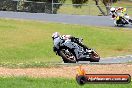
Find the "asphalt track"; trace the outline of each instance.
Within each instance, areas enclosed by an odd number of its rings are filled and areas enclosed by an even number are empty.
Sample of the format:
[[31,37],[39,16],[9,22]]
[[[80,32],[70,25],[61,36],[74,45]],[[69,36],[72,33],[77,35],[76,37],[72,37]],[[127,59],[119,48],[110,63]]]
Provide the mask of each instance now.
[[[107,16],[95,16],[79,15],[72,15],[56,14],[51,14],[39,13],[35,13],[19,12],[14,12],[0,11],[0,18],[10,18],[21,19],[36,20],[43,21],[56,22],[60,23],[73,24],[88,25],[101,26],[105,26],[114,27],[113,20],[109,18],[111,17]],[[132,25],[128,25],[127,27],[126,25],[126,28],[130,28],[131,30],[132,26]]]
[[99,62],[91,62],[81,61],[78,63],[83,63],[84,64],[88,63],[93,64],[110,64],[123,63],[130,63],[128,62],[132,63],[132,55],[125,55],[127,56],[123,56],[111,57],[105,58],[101,58]]
[[[55,22],[60,23],[73,24],[88,25],[99,26],[103,26],[114,27],[113,20],[111,20],[109,16],[92,16],[80,15],[82,16],[78,15],[72,15],[56,14],[51,14],[39,13],[35,13],[19,12],[14,12],[0,11],[0,18],[7,18],[22,19],[35,20],[42,21]],[[99,63],[105,63],[103,64],[107,63],[105,64],[112,63],[121,63],[132,62],[132,56],[130,55],[127,56],[115,57],[104,58],[106,59],[104,59],[102,58]],[[128,26],[125,27],[131,29],[132,29],[132,25],[128,25]],[[80,61],[82,62],[78,62],[81,63],[90,63],[86,61]]]

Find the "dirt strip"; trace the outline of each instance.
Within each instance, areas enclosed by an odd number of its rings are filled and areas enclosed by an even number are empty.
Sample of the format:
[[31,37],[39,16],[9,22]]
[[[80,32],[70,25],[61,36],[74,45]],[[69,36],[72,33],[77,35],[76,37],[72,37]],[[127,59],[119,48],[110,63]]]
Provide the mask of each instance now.
[[[61,66],[63,67],[51,68],[19,68],[15,69],[9,68],[0,67],[0,76],[21,76],[36,77],[40,77],[38,78],[42,77],[44,78],[47,77],[58,77],[71,78],[75,78],[76,74],[77,74],[77,70],[79,66]],[[82,68],[84,68],[88,74],[130,74],[132,77],[132,64],[111,64],[107,65],[83,65]]]

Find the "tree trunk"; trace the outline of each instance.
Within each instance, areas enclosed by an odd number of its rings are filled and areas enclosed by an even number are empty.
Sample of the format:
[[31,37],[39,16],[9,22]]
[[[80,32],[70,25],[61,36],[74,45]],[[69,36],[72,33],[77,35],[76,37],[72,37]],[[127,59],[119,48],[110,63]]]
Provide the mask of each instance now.
[[100,8],[98,1],[99,3],[99,0],[95,0],[96,5],[100,11],[104,16],[106,16],[105,12],[101,9],[101,6]]
[[110,9],[111,5],[106,5],[107,17],[109,15],[110,11]]
[[108,0],[107,2],[104,0],[102,2],[105,6],[106,7],[107,15],[108,16],[110,12],[110,10],[112,3],[113,0]]

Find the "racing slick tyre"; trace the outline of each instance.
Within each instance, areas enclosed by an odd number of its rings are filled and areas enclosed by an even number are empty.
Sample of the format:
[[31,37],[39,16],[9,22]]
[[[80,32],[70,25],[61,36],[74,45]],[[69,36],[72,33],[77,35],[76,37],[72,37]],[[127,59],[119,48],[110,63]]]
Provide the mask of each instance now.
[[76,62],[76,57],[74,55],[71,51],[67,49],[68,50],[64,49],[61,49],[59,52],[59,54],[62,58],[65,64],[66,63],[76,63],[77,61]]
[[100,58],[99,54],[95,51],[91,51],[93,52],[90,54],[90,62],[99,62]]

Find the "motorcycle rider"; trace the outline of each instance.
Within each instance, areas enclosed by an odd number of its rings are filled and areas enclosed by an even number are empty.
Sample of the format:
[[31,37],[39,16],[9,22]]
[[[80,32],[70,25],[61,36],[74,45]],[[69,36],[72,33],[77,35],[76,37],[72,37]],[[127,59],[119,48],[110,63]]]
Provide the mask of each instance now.
[[[69,39],[70,41],[78,44],[82,47],[84,47],[82,48],[86,51],[88,48],[88,47],[82,44],[82,39],[83,40],[82,38],[77,38],[71,35],[62,35],[62,39],[67,40]],[[77,43],[80,42],[81,42],[81,43]]]
[[110,10],[110,14],[111,14],[113,21],[114,19],[114,24],[117,25],[120,19],[118,18],[122,17],[126,19],[130,22],[132,23],[132,21],[128,16],[126,12],[126,8],[120,7],[116,8],[112,7]]
[[116,8],[112,7],[110,10],[110,16],[111,14],[113,21],[114,19],[114,24],[117,25],[119,21],[119,17],[117,11],[116,13]]
[[87,56],[83,48],[83,47],[80,46],[72,40],[76,39],[78,39],[70,35],[63,35],[61,36],[58,32],[54,32],[52,35],[52,37],[54,44],[53,50],[56,51],[60,48],[58,47],[65,46],[71,49],[72,50],[74,50],[77,60],[78,59],[86,58],[88,55]]
[[127,11],[127,9],[122,7],[118,7],[117,10],[118,11],[122,14],[119,14],[130,22],[132,23],[132,19],[130,19],[126,11]]

